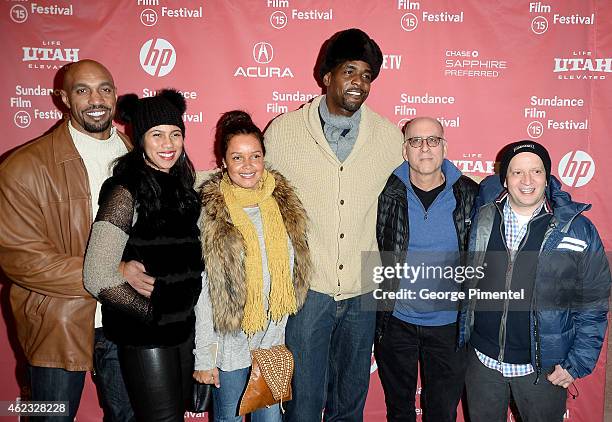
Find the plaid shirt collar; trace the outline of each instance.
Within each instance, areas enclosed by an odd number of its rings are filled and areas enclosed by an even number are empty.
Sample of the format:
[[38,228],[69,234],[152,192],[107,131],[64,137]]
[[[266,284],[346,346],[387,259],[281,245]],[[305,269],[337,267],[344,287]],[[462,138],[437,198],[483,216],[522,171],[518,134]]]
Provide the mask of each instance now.
[[[499,204],[503,203],[503,213],[505,232],[505,238],[508,249],[512,251],[517,250],[521,242],[527,231],[528,223],[519,228],[519,222],[509,203],[507,190],[495,201]],[[538,215],[539,215],[544,207],[545,213],[551,213],[552,209],[546,197],[543,202],[539,206],[532,214],[529,220],[530,221]]]

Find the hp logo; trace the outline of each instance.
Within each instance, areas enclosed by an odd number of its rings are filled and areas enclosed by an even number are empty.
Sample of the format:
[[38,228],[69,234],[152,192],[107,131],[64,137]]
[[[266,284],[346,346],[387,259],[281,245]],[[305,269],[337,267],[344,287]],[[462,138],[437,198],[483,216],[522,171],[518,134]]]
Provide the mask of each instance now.
[[166,40],[161,38],[147,40],[140,49],[140,62],[144,71],[153,76],[162,77],[170,73],[174,67],[176,62],[176,53],[174,48],[171,43]]
[[571,151],[564,156],[559,163],[558,170],[560,177],[564,184],[571,187],[580,187],[586,185],[592,178],[595,172],[595,164],[591,156],[585,152],[579,150],[577,151]]

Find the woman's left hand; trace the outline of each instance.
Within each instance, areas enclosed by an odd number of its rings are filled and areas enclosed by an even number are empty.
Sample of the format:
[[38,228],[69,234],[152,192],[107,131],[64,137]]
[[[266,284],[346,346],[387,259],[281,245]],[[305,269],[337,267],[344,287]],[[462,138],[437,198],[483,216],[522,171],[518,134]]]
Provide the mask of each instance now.
[[218,367],[217,369],[216,367],[211,370],[195,370],[193,374],[193,378],[199,382],[205,384],[214,384],[218,388],[220,387]]

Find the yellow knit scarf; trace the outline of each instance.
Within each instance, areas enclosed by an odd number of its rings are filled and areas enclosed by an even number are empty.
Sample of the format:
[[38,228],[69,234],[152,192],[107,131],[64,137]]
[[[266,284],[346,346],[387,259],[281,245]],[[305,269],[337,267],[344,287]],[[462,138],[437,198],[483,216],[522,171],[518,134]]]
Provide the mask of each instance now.
[[[257,189],[245,189],[233,184],[225,172],[220,187],[233,224],[243,236],[246,246],[245,267],[247,291],[247,295],[242,324],[242,328],[248,336],[264,329],[269,319],[278,322],[287,314],[294,314],[297,310],[295,293],[290,272],[288,242],[288,237],[278,204],[272,195],[276,185],[275,178],[265,169]],[[256,229],[243,208],[254,205],[259,206],[263,224],[263,232],[271,283],[268,314],[264,311],[263,292],[263,279],[262,258]]]

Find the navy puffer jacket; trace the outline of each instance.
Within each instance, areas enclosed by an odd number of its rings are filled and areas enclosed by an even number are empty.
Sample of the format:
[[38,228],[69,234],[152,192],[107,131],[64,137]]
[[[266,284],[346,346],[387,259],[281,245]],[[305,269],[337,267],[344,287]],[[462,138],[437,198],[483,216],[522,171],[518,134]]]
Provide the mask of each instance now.
[[[609,266],[599,234],[591,221],[581,214],[591,206],[574,202],[568,193],[561,191],[560,182],[552,176],[546,194],[553,209],[553,217],[546,233],[540,253],[530,314],[531,362],[539,375],[543,368],[551,368],[558,363],[575,378],[584,377],[593,371],[601,350],[607,325],[607,317],[611,280]],[[479,203],[483,204],[479,209],[473,221],[469,247],[473,264],[481,266],[495,212],[499,212],[493,201],[502,191],[498,176],[494,174],[481,183]],[[459,346],[468,343],[473,325],[474,310],[476,301],[472,299],[463,303],[459,320]],[[474,279],[465,284],[464,289],[477,288],[478,280]]]

